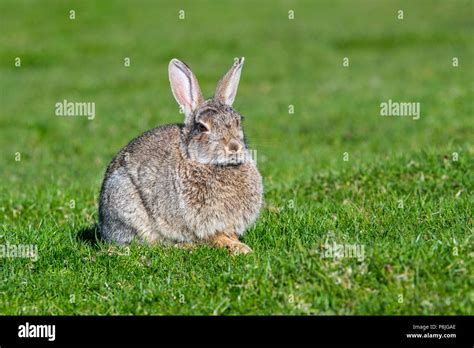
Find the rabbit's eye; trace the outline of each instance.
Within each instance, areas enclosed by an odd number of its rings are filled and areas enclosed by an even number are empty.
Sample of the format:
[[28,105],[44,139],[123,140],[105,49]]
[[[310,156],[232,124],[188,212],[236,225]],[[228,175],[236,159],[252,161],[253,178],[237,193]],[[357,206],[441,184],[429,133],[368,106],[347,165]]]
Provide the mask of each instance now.
[[204,124],[200,123],[198,123],[197,126],[197,130],[200,132],[207,132],[208,130],[208,129]]

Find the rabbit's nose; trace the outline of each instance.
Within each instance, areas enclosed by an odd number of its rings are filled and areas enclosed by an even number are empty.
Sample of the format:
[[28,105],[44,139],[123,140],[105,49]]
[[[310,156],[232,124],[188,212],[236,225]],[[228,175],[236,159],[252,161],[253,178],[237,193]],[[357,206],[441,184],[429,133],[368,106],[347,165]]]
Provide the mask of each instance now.
[[238,142],[234,140],[230,140],[226,147],[226,149],[228,152],[235,153],[239,152],[242,148],[242,145]]

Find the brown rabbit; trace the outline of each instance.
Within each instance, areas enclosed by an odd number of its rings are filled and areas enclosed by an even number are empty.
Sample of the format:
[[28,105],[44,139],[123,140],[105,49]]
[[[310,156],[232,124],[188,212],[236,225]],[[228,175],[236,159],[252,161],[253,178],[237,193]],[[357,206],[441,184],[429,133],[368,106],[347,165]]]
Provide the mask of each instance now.
[[183,243],[191,244],[204,243],[227,248],[233,253],[246,253],[252,250],[238,239],[257,218],[262,204],[262,180],[246,144],[242,127],[242,116],[232,108],[239,82],[244,58],[237,60],[219,83],[213,98],[204,101],[197,79],[186,64],[176,59],[171,60],[169,66],[169,76],[172,92],[185,114],[185,123],[162,126],[148,131],[132,141],[118,153],[107,168],[101,190],[99,205],[99,223],[101,235],[108,241],[128,243],[135,239],[152,243],[178,244]]

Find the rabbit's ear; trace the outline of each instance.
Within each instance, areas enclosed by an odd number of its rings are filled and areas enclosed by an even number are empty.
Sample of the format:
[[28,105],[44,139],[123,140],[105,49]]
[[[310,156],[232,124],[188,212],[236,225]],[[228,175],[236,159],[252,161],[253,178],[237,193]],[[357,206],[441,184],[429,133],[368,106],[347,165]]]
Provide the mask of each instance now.
[[240,79],[241,72],[244,62],[245,58],[243,57],[239,59],[236,59],[232,67],[220,81],[217,86],[214,98],[224,104],[231,106],[233,103],[236,96],[237,91]]
[[183,62],[177,59],[172,59],[169,64],[169,78],[172,91],[175,98],[179,105],[183,108],[186,118],[185,122],[189,124],[191,114],[204,100],[197,79],[189,67]]

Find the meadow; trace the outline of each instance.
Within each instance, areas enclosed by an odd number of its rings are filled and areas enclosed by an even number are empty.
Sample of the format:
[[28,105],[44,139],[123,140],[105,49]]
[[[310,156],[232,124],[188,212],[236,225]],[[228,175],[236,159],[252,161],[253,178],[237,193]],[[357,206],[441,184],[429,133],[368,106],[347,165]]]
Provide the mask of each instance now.
[[[37,258],[0,256],[0,315],[358,315],[472,315],[474,299],[472,211],[473,168],[474,6],[470,0],[372,1],[158,1],[0,1],[0,247],[31,245],[37,247]],[[192,67],[206,96],[211,96],[218,81],[237,56],[246,58],[234,107],[245,116],[244,126],[251,149],[257,150],[257,164],[264,179],[265,205],[257,222],[242,239],[255,253],[231,257],[226,251],[204,246],[190,250],[133,244],[129,247],[107,245],[96,236],[97,200],[105,168],[116,153],[133,138],[156,126],[184,121],[169,88],[167,69],[170,58],[180,58]],[[55,104],[64,100],[95,103],[95,118],[55,116]],[[380,115],[380,104],[389,100],[420,103],[420,118]],[[334,246],[355,247],[357,255],[328,253]]]

